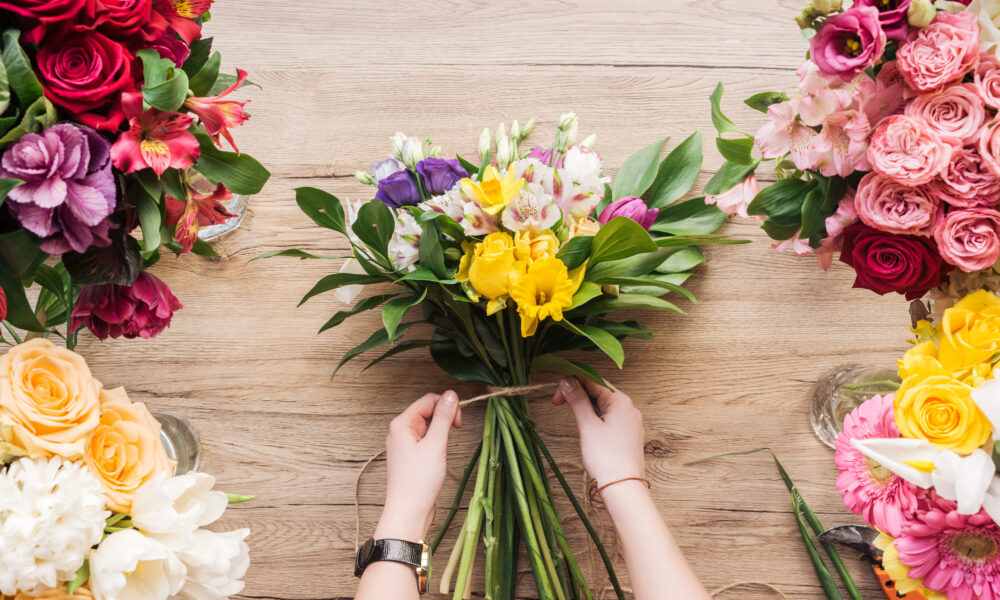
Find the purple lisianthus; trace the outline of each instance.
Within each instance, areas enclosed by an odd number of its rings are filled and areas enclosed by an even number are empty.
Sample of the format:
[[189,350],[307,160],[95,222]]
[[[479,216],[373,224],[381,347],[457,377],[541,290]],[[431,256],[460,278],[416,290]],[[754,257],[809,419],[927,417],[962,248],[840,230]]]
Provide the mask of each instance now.
[[469,176],[468,172],[463,168],[457,159],[448,160],[439,158],[429,157],[417,163],[416,168],[422,179],[425,190],[429,195],[439,195],[452,189],[461,179]]
[[909,30],[908,17],[908,10],[911,0],[855,0],[854,6],[874,7],[880,12],[879,19],[882,29],[888,38],[902,41],[906,39]]
[[648,230],[654,223],[659,213],[658,209],[650,209],[641,198],[633,196],[628,196],[619,199],[613,202],[604,209],[601,213],[598,220],[602,225],[606,224],[612,219],[616,217],[626,217],[640,224],[644,229]]
[[811,57],[823,74],[844,79],[849,79],[873,65],[881,58],[886,48],[887,37],[881,26],[879,10],[871,6],[854,6],[848,10],[828,19],[820,31],[811,40]]
[[391,208],[399,208],[403,206],[410,206],[418,204],[421,200],[415,177],[410,171],[404,170],[392,174],[380,180],[378,184],[378,190],[375,197]]
[[72,251],[81,253],[94,246],[104,247],[109,244],[110,216],[116,207],[116,187],[112,174],[109,143],[93,129],[62,122],[39,133],[27,133],[5,151],[0,161],[0,177],[20,180],[25,182],[9,192],[6,203],[11,213],[25,229],[42,238],[41,250],[49,254],[57,255]]
[[390,157],[371,165],[371,167],[375,181],[378,182],[397,172],[404,170],[405,166],[399,161]]

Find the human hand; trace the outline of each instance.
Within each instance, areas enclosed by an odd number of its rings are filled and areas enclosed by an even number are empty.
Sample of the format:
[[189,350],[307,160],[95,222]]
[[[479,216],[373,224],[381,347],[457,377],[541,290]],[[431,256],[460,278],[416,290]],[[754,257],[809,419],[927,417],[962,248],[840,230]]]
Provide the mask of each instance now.
[[383,513],[375,534],[376,539],[392,538],[415,542],[423,539],[433,517],[434,505],[446,475],[447,444],[451,427],[461,427],[461,413],[457,393],[448,390],[443,395],[429,394],[419,399],[391,422],[386,442],[388,471],[386,499]]
[[642,414],[634,406],[630,397],[615,388],[609,389],[590,381],[566,378],[560,381],[560,388],[553,398],[553,403],[559,405],[566,403],[570,405],[578,424],[583,462],[587,472],[601,486],[627,478],[642,478],[644,474],[644,431]]

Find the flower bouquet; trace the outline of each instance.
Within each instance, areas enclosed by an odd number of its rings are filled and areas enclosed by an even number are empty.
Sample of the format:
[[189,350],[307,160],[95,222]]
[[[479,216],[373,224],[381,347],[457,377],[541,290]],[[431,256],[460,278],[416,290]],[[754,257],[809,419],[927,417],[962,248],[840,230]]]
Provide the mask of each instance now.
[[[222,138],[236,149],[230,130],[247,119],[243,103],[225,98],[246,82],[246,73],[220,74],[221,54],[211,51],[212,39],[200,36],[212,0],[48,1],[0,0],[0,252],[0,317],[14,342],[21,340],[16,328],[38,335],[60,335],[73,348],[78,330],[85,325],[98,337],[153,337],[163,330],[181,304],[162,281],[144,271],[159,260],[161,246],[177,254],[188,252],[214,257],[212,248],[198,238],[199,227],[221,223],[232,217],[223,204],[235,194],[258,193],[270,174],[252,157],[222,150]],[[24,289],[35,282],[41,288],[33,308]]]
[[240,592],[249,563],[246,528],[220,534],[203,528],[221,517],[228,503],[252,499],[213,491],[215,480],[211,475],[193,472],[177,475],[160,438],[160,426],[143,403],[131,402],[123,388],[108,390],[92,375],[83,357],[43,339],[35,339],[10,349],[0,360],[0,595],[17,600],[40,597],[55,600],[111,600],[122,599],[165,600],[169,597],[205,600],[221,600]]
[[901,593],[917,592],[929,599],[985,600],[1000,597],[1000,478],[996,475],[1000,460],[1000,442],[995,442],[995,429],[1000,426],[1000,382],[994,375],[1000,343],[1000,298],[982,289],[967,296],[945,311],[937,326],[922,320],[913,331],[918,339],[898,364],[902,384],[894,394],[874,397],[850,412],[836,441],[837,489],[844,494],[845,505],[882,533],[876,544],[883,550],[883,565]]
[[[682,285],[704,258],[696,245],[729,242],[712,234],[722,226],[726,215],[700,198],[682,201],[696,180],[702,160],[700,133],[693,134],[661,160],[665,140],[654,143],[625,161],[613,183],[602,174],[602,158],[592,150],[593,135],[577,144],[577,118],[571,113],[560,118],[552,147],[521,151],[535,121],[482,132],[477,165],[460,157],[445,159],[431,143],[398,134],[392,138],[393,156],[358,174],[360,181],[378,186],[373,201],[344,202],[313,187],[297,189],[298,206],[320,226],[348,237],[352,255],[339,272],[324,277],[302,300],[333,290],[350,302],[365,285],[391,284],[333,316],[320,331],[330,329],[349,317],[381,306],[381,328],[345,354],[337,368],[366,351],[387,347],[369,366],[402,352],[428,346],[435,363],[457,379],[507,389],[487,400],[483,439],[465,473],[455,504],[431,549],[436,549],[458,510],[467,482],[475,482],[464,523],[439,587],[457,599],[468,596],[477,549],[482,540],[487,598],[513,598],[520,542],[524,541],[540,599],[591,598],[591,593],[554,507],[545,465],[554,473],[601,550],[618,596],[623,597],[609,559],[532,423],[523,389],[537,370],[550,369],[602,382],[594,368],[556,355],[566,350],[600,351],[620,366],[624,359],[623,338],[650,338],[651,332],[635,320],[611,318],[619,311],[652,310],[680,313],[678,306],[660,296],[670,293],[692,298]],[[274,255],[318,258],[299,250],[285,250]]]

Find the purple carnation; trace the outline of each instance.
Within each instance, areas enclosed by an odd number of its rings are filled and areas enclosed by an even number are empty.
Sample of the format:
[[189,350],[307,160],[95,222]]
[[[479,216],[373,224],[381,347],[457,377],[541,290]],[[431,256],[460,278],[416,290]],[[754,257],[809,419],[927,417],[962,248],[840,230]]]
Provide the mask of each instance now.
[[25,182],[9,192],[6,203],[11,213],[25,229],[42,238],[41,249],[46,253],[58,255],[71,251],[81,253],[94,246],[104,247],[110,244],[108,233],[111,224],[108,218],[116,207],[116,190],[110,161],[110,144],[93,129],[62,122],[39,133],[27,133],[6,150],[0,160],[0,177],[21,180]]
[[423,160],[416,164],[416,169],[423,181],[426,192],[430,195],[439,195],[452,189],[460,180],[469,176],[468,172],[463,168],[457,158],[449,160],[431,157]]

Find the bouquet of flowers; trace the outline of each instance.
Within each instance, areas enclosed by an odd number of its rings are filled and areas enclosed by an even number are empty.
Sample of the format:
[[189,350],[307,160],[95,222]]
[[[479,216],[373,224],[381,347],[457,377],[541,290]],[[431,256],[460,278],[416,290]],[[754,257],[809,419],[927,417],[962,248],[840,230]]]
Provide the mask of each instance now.
[[[73,347],[78,329],[86,325],[97,337],[153,337],[169,325],[173,312],[182,306],[163,282],[145,271],[159,260],[161,246],[177,254],[188,252],[214,256],[212,248],[198,238],[199,228],[232,218],[223,203],[236,194],[258,193],[270,174],[250,156],[222,150],[222,138],[236,150],[230,130],[246,120],[245,103],[225,98],[246,82],[245,71],[233,76],[220,73],[221,54],[212,52],[212,40],[200,34],[212,0],[50,1],[0,0],[0,297],[0,316],[14,342],[21,340],[15,328],[38,334],[59,334]],[[42,288],[33,308],[24,289],[35,282]],[[66,323],[65,334],[56,329]]]
[[[712,96],[712,118],[719,132],[717,146],[727,161],[707,187],[708,199],[730,213],[762,219],[762,227],[779,251],[792,250],[798,255],[816,254],[821,268],[830,268],[834,255],[857,272],[854,286],[884,294],[894,291],[912,300],[927,295],[945,301],[936,307],[938,313],[968,292],[980,289],[1000,290],[1000,273],[995,266],[1000,255],[1000,64],[997,54],[1000,17],[994,0],[955,2],[855,0],[848,9],[838,0],[824,0],[810,5],[797,19],[811,45],[808,57],[797,72],[800,87],[793,93],[762,92],[745,101],[768,116],[755,136],[745,134],[721,112],[722,85]],[[778,182],[760,190],[754,173],[762,161],[774,161]]]
[[0,360],[0,595],[17,600],[40,597],[55,600],[112,600],[121,598],[222,600],[241,591],[248,566],[247,528],[223,533],[203,529],[221,517],[228,503],[252,499],[213,491],[215,479],[209,474],[192,472],[175,476],[160,436],[160,426],[143,403],[132,402],[122,388],[108,390],[93,377],[83,357],[41,338],[11,348]]
[[1000,380],[994,376],[1000,344],[1000,298],[982,289],[967,296],[943,312],[943,319],[935,326],[923,320],[913,330],[918,339],[898,364],[902,384],[894,394],[874,397],[852,411],[845,419],[843,431],[836,439],[837,489],[844,494],[845,505],[883,533],[877,544],[884,550],[883,563],[901,593],[919,591],[927,598],[982,600],[1000,597],[1000,477],[996,474],[1000,460],[1000,446],[994,430],[1000,426]]
[[[400,353],[428,346],[435,363],[458,380],[506,388],[505,396],[520,394],[537,370],[552,369],[604,383],[592,366],[556,355],[569,349],[602,352],[620,366],[625,358],[621,341],[627,337],[650,338],[651,332],[634,320],[612,318],[618,311],[655,310],[680,313],[678,306],[660,296],[670,293],[692,298],[682,285],[704,257],[696,245],[727,242],[714,234],[727,217],[701,198],[682,200],[694,184],[702,161],[700,133],[693,134],[661,160],[665,140],[656,142],[625,161],[613,184],[602,172],[602,158],[592,150],[593,135],[576,144],[578,124],[574,114],[561,116],[552,147],[521,151],[535,121],[482,132],[477,165],[462,158],[440,158],[440,148],[400,133],[392,137],[393,155],[357,177],[377,187],[373,201],[342,201],[313,187],[297,189],[297,203],[318,225],[348,237],[352,256],[338,272],[324,277],[302,300],[333,290],[350,302],[365,285],[393,284],[334,315],[320,330],[330,329],[349,317],[381,306],[382,327],[344,356],[337,368],[365,352],[387,346],[368,366]],[[563,532],[563,526],[555,510],[545,467],[547,462],[586,524],[586,517],[532,424],[524,395],[487,399],[483,441],[466,471],[455,504],[432,549],[436,549],[458,509],[467,483],[475,480],[466,518],[440,583],[442,592],[467,597],[478,547],[482,539],[487,598],[513,598],[520,542],[524,541],[540,599],[591,598],[591,592]],[[297,249],[267,254],[318,258]],[[619,597],[623,597],[606,554],[604,558]],[[587,522],[588,529],[603,553],[599,539]],[[430,323],[432,332],[416,326]]]

